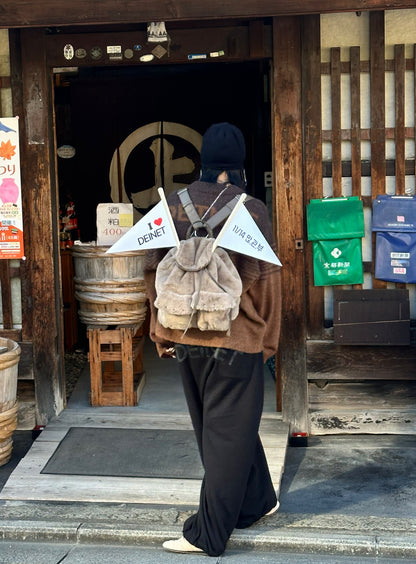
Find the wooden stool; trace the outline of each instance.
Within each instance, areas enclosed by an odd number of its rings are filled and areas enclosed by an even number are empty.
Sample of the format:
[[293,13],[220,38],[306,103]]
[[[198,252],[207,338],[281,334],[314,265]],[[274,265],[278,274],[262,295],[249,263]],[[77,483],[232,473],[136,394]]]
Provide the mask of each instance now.
[[[120,325],[112,328],[93,326],[88,326],[87,331],[89,342],[89,355],[91,386],[90,402],[92,406],[132,406],[137,405],[145,383],[145,374],[143,370],[143,346],[145,337],[141,325]],[[121,371],[115,369],[117,360],[121,362]]]

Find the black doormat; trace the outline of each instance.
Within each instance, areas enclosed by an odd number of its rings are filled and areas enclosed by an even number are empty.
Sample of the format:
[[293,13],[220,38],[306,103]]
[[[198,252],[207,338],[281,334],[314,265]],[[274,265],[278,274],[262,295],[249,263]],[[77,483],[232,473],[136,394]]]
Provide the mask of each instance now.
[[196,442],[193,431],[105,428],[73,427],[67,433],[43,469],[41,473],[74,475],[159,478],[202,479],[203,471]]

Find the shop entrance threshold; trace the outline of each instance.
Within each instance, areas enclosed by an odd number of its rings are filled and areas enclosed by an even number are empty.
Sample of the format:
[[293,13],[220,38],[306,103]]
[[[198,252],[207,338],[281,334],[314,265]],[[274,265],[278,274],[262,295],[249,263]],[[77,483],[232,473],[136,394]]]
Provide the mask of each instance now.
[[[103,475],[48,474],[42,472],[71,428],[95,428],[164,430],[169,431],[190,431],[192,428],[175,360],[159,360],[151,343],[145,346],[144,357],[144,367],[146,374],[146,382],[138,405],[133,407],[90,407],[89,402],[89,366],[85,368],[77,384],[66,409],[46,426],[27,453],[12,473],[0,494],[0,500],[87,502],[196,506],[199,502],[200,479],[181,477],[164,478],[154,477],[135,477]],[[260,428],[260,434],[268,461],[273,483],[278,494],[283,473],[288,439],[288,425],[282,421],[281,414],[273,411],[275,403],[275,384],[269,370],[265,366],[265,397],[264,410]],[[109,445],[108,450],[110,458],[116,450]],[[167,456],[163,463],[169,466],[171,457]]]

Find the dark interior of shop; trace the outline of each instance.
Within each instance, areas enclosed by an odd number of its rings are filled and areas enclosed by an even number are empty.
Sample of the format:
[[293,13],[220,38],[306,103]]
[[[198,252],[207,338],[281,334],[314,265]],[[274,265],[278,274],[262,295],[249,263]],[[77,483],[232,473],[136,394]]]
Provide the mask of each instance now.
[[[270,113],[268,89],[268,63],[261,60],[247,63],[213,63],[209,64],[79,68],[77,72],[56,76],[55,97],[57,147],[70,144],[76,151],[72,158],[58,158],[58,178],[61,210],[71,201],[75,204],[80,239],[84,242],[96,240],[96,207],[98,203],[111,202],[109,175],[110,164],[115,150],[132,131],[152,122],[174,122],[190,127],[202,135],[211,123],[228,121],[238,126],[245,135],[247,147],[246,169],[249,193],[266,201],[263,172],[271,170],[270,145]],[[155,184],[155,159],[149,148],[151,138],[131,151],[124,173],[124,182],[128,194],[148,189]],[[186,154],[195,163],[194,172],[173,178],[175,182],[189,183],[199,176],[199,156],[197,151],[182,139],[174,141],[174,159]]]
[[[271,147],[269,84],[269,64],[266,60],[240,63],[210,63],[206,64],[109,67],[81,67],[68,72],[54,75],[55,87],[55,112],[60,214],[63,219],[61,223],[61,258],[63,289],[65,348],[68,352],[77,347],[86,348],[86,332],[77,315],[78,306],[74,297],[73,278],[74,274],[71,253],[72,240],[80,239],[83,243],[96,240],[96,210],[99,203],[112,202],[109,173],[113,156],[123,142],[132,132],[149,124],[159,122],[164,136],[173,148],[172,161],[185,157],[194,164],[188,171],[173,175],[163,169],[166,160],[157,157],[150,149],[155,136],[147,137],[130,152],[124,171],[125,191],[132,204],[134,194],[155,187],[157,166],[167,194],[175,183],[185,185],[198,178],[200,169],[199,151],[187,139],[163,133],[165,123],[180,124],[196,131],[201,135],[213,123],[227,121],[236,125],[243,131],[247,147],[246,170],[248,185],[247,192],[267,202],[264,173],[271,170]],[[60,153],[60,147],[70,147],[70,152]],[[135,209],[142,214],[149,210]]]

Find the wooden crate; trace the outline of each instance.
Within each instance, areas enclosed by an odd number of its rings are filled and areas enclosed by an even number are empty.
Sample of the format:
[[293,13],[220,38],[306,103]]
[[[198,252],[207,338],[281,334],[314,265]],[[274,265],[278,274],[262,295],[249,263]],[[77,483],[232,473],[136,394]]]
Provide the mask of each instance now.
[[145,382],[145,374],[143,368],[143,346],[145,337],[141,325],[128,325],[124,326],[107,327],[88,326],[87,331],[89,342],[89,356],[91,385],[90,402],[92,406],[133,406],[138,404]]

